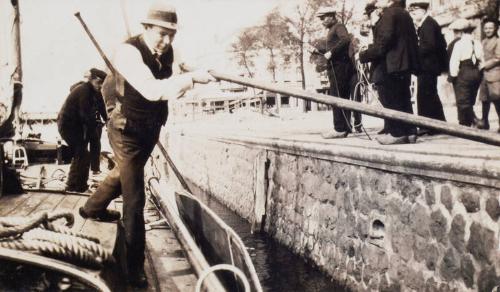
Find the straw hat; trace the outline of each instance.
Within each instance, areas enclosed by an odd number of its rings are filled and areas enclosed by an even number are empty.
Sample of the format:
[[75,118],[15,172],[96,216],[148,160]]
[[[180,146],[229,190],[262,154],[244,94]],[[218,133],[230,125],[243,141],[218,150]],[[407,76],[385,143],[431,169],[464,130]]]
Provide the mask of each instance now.
[[166,28],[168,29],[177,30],[177,16],[175,7],[174,7],[167,2],[163,1],[158,1],[151,5],[146,18],[140,23],[145,24],[154,25]]
[[450,29],[460,31],[464,30],[471,29],[475,28],[476,26],[472,21],[462,18],[461,18],[452,22],[449,26]]

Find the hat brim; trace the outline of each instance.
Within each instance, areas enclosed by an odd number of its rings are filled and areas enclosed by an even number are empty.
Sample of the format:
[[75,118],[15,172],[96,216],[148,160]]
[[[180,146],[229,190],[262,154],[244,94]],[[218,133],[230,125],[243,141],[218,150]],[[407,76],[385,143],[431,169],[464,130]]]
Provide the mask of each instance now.
[[177,30],[177,25],[176,23],[168,22],[157,20],[146,19],[141,22],[144,26],[145,24],[158,26],[173,30]]
[[319,17],[317,18],[330,15],[332,16],[334,16],[337,14],[335,13],[319,13],[315,15],[317,16],[315,17]]

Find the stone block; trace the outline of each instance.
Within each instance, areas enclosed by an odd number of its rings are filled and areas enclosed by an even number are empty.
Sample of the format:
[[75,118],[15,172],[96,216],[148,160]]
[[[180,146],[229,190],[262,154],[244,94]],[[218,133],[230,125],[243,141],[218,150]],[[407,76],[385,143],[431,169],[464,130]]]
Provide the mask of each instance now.
[[414,237],[413,251],[414,250],[413,256],[414,254],[414,259],[418,262],[422,262],[424,259],[427,252],[427,250],[428,240],[424,239],[423,237],[419,236],[415,235]]
[[422,271],[416,271],[412,269],[407,269],[407,272],[405,276],[405,284],[410,288],[417,291],[422,290],[422,289],[425,285],[425,281],[424,276]]
[[486,211],[489,215],[494,221],[498,221],[498,220],[500,216],[500,205],[498,195],[491,195],[486,202]]
[[430,236],[429,224],[430,218],[428,209],[422,205],[418,203],[416,203],[413,208],[410,214],[410,220],[412,227],[412,231],[422,237],[427,238]]
[[373,208],[371,205],[371,203],[370,198],[368,194],[363,194],[365,195],[361,195],[360,198],[358,208],[360,212],[366,216],[368,216]]
[[446,217],[442,214],[441,210],[437,210],[431,213],[431,220],[430,227],[431,233],[436,239],[439,242],[446,244],[447,236],[447,221]]
[[439,291],[438,288],[439,287],[434,277],[431,277],[427,279],[425,286],[425,292],[437,292]]
[[362,270],[363,266],[362,262],[357,262],[354,267],[353,271],[353,275],[357,282],[360,282],[362,279]]
[[472,213],[478,212],[480,209],[480,198],[477,194],[467,191],[468,192],[463,192],[460,197],[460,200],[464,206],[467,211],[467,212]]
[[[412,256],[413,244],[413,236],[411,233],[400,230],[395,232],[394,233],[394,229],[391,233],[392,233],[392,241],[391,239],[392,248],[404,261],[408,261],[410,260]],[[400,228],[396,228],[397,231]]]
[[477,222],[473,222],[470,227],[470,237],[467,245],[467,249],[474,257],[478,261],[491,263],[491,258],[490,258],[492,251],[498,246],[497,240],[493,231],[485,227],[481,226],[481,224]]
[[439,252],[438,248],[435,243],[430,242],[429,240],[415,235],[414,248],[414,257],[417,262],[425,262],[427,268],[432,271],[436,270],[436,265],[439,258]]
[[451,212],[453,208],[453,199],[450,187],[445,185],[441,189],[441,203]]
[[422,190],[419,184],[416,184],[411,177],[407,176],[404,176],[401,190],[401,194],[403,198],[407,199],[411,202],[414,203],[418,197],[422,194]]
[[357,219],[356,229],[357,231],[357,235],[361,240],[365,240],[368,236],[370,227],[369,225],[369,221],[359,216]]
[[370,264],[378,273],[384,273],[388,270],[389,266],[389,258],[385,250],[382,249],[371,244],[364,243],[361,248],[361,252],[362,258],[364,263]]
[[462,256],[461,263],[461,272],[463,280],[465,284],[468,288],[473,288],[474,282],[474,278],[475,270],[472,257],[470,254],[467,254]]
[[449,248],[446,252],[441,262],[440,269],[440,274],[443,279],[447,281],[451,281],[455,279],[458,279],[461,274],[460,273],[460,254],[453,248]]
[[377,273],[376,267],[375,267],[371,264],[365,264],[363,268],[363,273],[362,275],[363,281],[368,287],[369,282]]
[[380,280],[379,279],[379,275],[373,275],[375,276],[371,278],[367,286],[371,291],[375,291],[378,290]]
[[450,243],[460,252],[463,252],[465,249],[465,231],[466,223],[462,215],[458,213],[453,219],[451,225],[449,236]]
[[480,273],[478,279],[478,291],[481,292],[489,292],[493,291],[493,288],[500,284],[500,276],[496,274],[494,266],[488,266],[483,269]]
[[426,184],[425,191],[425,199],[428,206],[432,206],[436,201],[436,195],[432,184]]

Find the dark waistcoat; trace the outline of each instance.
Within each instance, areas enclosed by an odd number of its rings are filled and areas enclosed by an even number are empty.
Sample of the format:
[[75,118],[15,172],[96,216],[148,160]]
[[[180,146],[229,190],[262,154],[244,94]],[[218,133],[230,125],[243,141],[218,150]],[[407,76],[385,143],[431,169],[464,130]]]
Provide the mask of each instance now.
[[[145,98],[126,81],[124,81],[124,87],[123,96],[118,95],[118,99],[122,105],[121,110],[123,114],[126,118],[138,123],[142,123],[145,125],[155,124],[156,125],[162,125],[166,122],[168,114],[168,101],[150,101]],[[150,69],[153,75],[157,79],[167,79],[172,75],[173,51],[171,47],[159,57],[160,65],[150,50],[146,45],[143,39],[138,35],[127,40],[126,43],[134,46],[140,51],[143,61]]]

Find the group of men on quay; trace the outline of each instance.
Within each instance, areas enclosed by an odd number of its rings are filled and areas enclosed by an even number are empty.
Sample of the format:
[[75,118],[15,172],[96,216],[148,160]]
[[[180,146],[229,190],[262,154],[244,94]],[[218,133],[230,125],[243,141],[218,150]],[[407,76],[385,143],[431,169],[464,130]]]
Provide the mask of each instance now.
[[[418,115],[442,121],[446,120],[442,103],[438,94],[437,84],[438,76],[448,71],[448,81],[452,83],[455,95],[459,124],[480,129],[489,129],[488,115],[492,103],[500,118],[500,42],[498,36],[498,19],[484,19],[482,23],[485,38],[481,41],[474,38],[475,23],[466,19],[457,19],[448,27],[454,32],[455,38],[451,43],[447,44],[440,26],[430,14],[430,0],[377,0],[366,5],[365,14],[371,26],[371,31],[362,24],[357,35],[352,38],[345,25],[338,21],[335,9],[320,9],[317,15],[328,30],[324,45],[316,47],[316,53],[322,54],[327,61],[327,70],[331,95],[347,99],[360,100],[359,93],[354,90],[358,78],[356,62],[368,70],[370,81],[376,90],[381,104],[386,108],[413,114],[411,98],[411,74],[415,75],[417,80],[417,90],[416,101]],[[382,145],[415,143],[418,136],[439,134],[431,129],[417,128],[409,123],[386,119],[383,128],[376,139]],[[321,135],[326,139],[344,138],[354,131],[361,132],[359,113],[352,126],[349,111],[338,108],[333,108],[333,121],[334,129]],[[473,109],[479,91],[482,108],[482,118],[477,118]]]
[[[74,84],[58,116],[58,130],[72,151],[73,157],[67,182],[67,190],[81,192],[87,190],[90,160],[88,150],[89,141],[99,139],[102,123],[106,123],[109,140],[117,163],[79,211],[82,217],[105,222],[118,221],[122,213],[107,209],[111,201],[122,194],[123,200],[123,218],[119,222],[124,231],[123,256],[127,278],[131,286],[144,287],[148,285],[144,270],[145,229],[144,224],[144,166],[158,140],[161,127],[166,123],[168,114],[168,101],[180,98],[197,83],[205,84],[215,80],[206,70],[202,70],[173,74],[184,67],[178,61],[172,44],[177,31],[177,12],[167,1],[157,1],[150,8],[146,18],[141,21],[144,30],[141,34],[131,37],[117,48],[112,59],[116,71],[109,74],[97,69],[90,70],[87,81]],[[455,91],[460,124],[488,129],[488,110],[492,102],[500,115],[500,46],[497,35],[497,20],[488,20],[483,23],[485,38],[482,43],[472,37],[473,24],[463,18],[450,25],[458,37],[448,48],[438,24],[429,14],[429,1],[379,0],[366,6],[365,12],[372,26],[362,25],[357,44],[353,41],[345,26],[336,20],[336,11],[322,8],[317,15],[329,31],[324,45],[316,49],[329,62],[327,67],[331,94],[346,99],[350,98],[356,75],[355,59],[369,69],[370,80],[376,87],[381,102],[385,108],[412,113],[410,86],[411,74],[416,74],[418,81],[417,107],[419,115],[445,121],[445,116],[437,90],[437,77],[447,70]],[[385,120],[385,126],[377,140],[381,144],[415,143],[417,134],[437,134],[429,129],[418,129],[404,122]],[[353,131],[349,112],[338,108],[333,108],[334,130],[324,134],[324,138],[343,138]],[[479,86],[483,105],[483,119],[476,119],[473,108]],[[356,112],[354,130],[360,131],[361,116]],[[107,113],[104,109],[103,96],[106,103]]]

